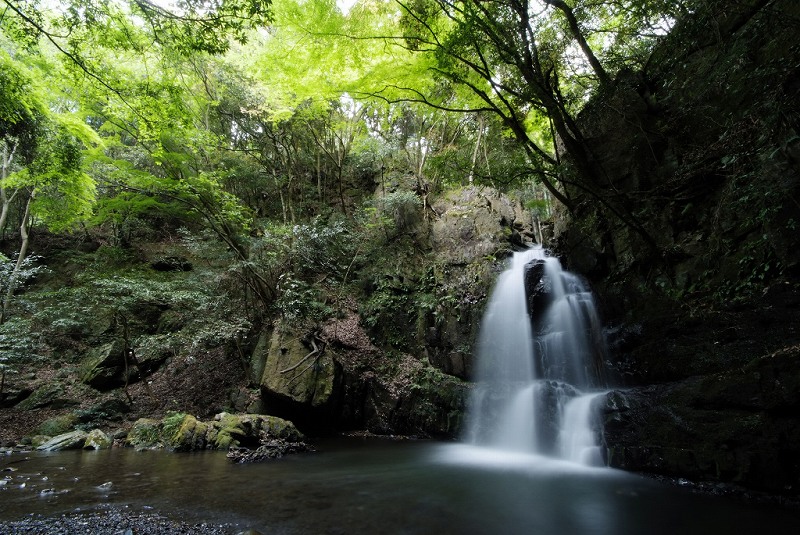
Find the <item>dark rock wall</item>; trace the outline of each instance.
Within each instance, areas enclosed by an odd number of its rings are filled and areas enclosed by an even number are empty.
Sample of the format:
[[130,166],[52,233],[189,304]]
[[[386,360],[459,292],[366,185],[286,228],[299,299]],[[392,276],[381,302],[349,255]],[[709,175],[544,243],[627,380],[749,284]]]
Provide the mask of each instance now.
[[800,20],[800,4],[789,0],[737,2],[709,2],[690,19],[678,25],[641,73],[620,73],[615,86],[588,106],[580,118],[595,160],[610,182],[601,186],[623,192],[611,202],[641,228],[621,223],[608,207],[575,192],[576,209],[562,221],[556,245],[569,268],[590,278],[606,320],[616,383],[630,388],[608,396],[605,438],[611,466],[689,478],[734,482],[775,492],[800,492],[798,465],[800,426],[794,404],[800,388],[796,380],[800,367],[800,249],[798,245],[800,208],[800,44],[796,38]]

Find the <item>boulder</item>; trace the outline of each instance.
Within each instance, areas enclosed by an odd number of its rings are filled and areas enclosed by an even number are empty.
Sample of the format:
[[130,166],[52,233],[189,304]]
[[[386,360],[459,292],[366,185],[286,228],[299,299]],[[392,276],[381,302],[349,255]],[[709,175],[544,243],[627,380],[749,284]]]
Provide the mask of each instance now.
[[56,436],[37,447],[37,450],[42,451],[59,451],[73,449],[82,449],[88,437],[88,432],[77,430]]
[[46,407],[53,408],[62,408],[77,405],[79,402],[64,396],[65,392],[64,386],[60,383],[55,381],[43,385],[37,388],[27,397],[22,401],[16,405],[16,409],[27,410],[37,409]]
[[304,337],[303,333],[295,331],[282,323],[273,330],[260,383],[263,392],[269,397],[276,397],[297,404],[305,405],[314,408],[319,408],[331,402],[337,380],[337,369],[331,356],[325,352],[323,343]]
[[74,428],[79,423],[79,419],[77,415],[73,413],[66,413],[46,420],[43,422],[36,428],[35,432],[40,435],[57,436],[68,432]]
[[214,449],[227,449],[231,447],[255,447],[266,437],[286,440],[292,442],[300,442],[304,437],[290,421],[273,416],[254,414],[237,414],[221,413],[216,415],[212,423],[208,438]]
[[30,437],[32,447],[37,448],[48,441],[52,439],[52,436],[37,434]]
[[126,363],[125,352],[125,343],[121,338],[98,347],[90,351],[81,364],[81,381],[86,384],[98,390],[105,391],[122,386],[127,383],[131,383],[156,370],[169,356],[168,352],[162,351],[137,355],[129,356]]
[[299,442],[304,437],[291,422],[272,416],[256,414],[235,414],[223,413],[217,414],[212,421],[200,421],[194,416],[182,413],[173,413],[161,420],[141,419],[134,424],[126,439],[126,445],[141,449],[167,448],[176,451],[197,451],[207,449],[227,450],[232,447],[256,448],[266,438],[282,439],[290,442]]
[[162,425],[159,420],[147,418],[139,418],[133,425],[126,438],[125,445],[139,449],[151,449],[163,447],[164,445],[161,441],[161,429]]
[[[81,381],[99,390],[108,390],[125,384],[126,378],[125,374],[126,370],[124,354],[125,346],[123,340],[119,339],[115,341],[105,344],[90,351],[82,363]],[[129,379],[135,370],[130,362],[127,370]]]
[[83,445],[83,449],[91,449],[95,450],[112,448],[113,440],[105,433],[99,429],[93,429],[88,434]]
[[174,451],[195,451],[205,449],[208,443],[208,437],[210,426],[209,424],[198,420],[192,415],[184,414],[180,414],[171,418],[170,425],[164,425],[164,433],[165,445]]

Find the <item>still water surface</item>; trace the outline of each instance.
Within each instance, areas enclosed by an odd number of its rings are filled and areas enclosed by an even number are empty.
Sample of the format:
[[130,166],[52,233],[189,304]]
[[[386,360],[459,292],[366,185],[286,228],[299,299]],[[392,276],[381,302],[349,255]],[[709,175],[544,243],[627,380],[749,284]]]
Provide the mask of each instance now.
[[241,529],[254,529],[266,534],[534,534],[538,535],[603,534],[765,534],[800,533],[800,513],[699,494],[615,470],[583,467],[526,454],[505,454],[462,445],[431,442],[390,442],[371,439],[323,442],[318,453],[295,455],[277,461],[245,465],[232,464],[222,453],[173,454],[159,451],[137,452],[128,448],[102,451],[18,454],[0,457],[0,479],[0,520],[16,520],[31,514],[51,516],[67,512],[101,510],[111,505],[159,512],[171,518],[193,522],[234,523]]

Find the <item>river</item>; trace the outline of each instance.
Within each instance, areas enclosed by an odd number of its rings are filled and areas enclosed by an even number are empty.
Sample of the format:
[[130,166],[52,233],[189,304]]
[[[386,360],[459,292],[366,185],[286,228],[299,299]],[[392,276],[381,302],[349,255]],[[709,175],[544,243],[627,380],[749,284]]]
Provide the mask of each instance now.
[[800,533],[800,513],[776,507],[746,503],[733,498],[712,496],[615,470],[587,467],[535,455],[501,453],[471,446],[429,441],[394,441],[370,439],[340,439],[321,442],[318,452],[289,456],[276,461],[240,465],[231,463],[221,452],[182,454],[124,449],[15,454],[0,457],[0,521],[23,519],[32,515],[52,516],[79,511],[89,513],[119,506],[131,511],[153,511],[180,521],[234,524],[237,530],[253,529],[265,534],[451,534],[609,534],[655,534]]

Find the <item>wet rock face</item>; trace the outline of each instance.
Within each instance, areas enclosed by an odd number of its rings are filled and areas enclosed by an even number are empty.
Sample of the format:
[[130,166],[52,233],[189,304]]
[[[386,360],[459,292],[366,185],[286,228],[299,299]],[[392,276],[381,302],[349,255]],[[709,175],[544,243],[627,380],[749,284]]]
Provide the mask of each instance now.
[[794,346],[753,360],[744,367],[676,382],[613,392],[607,395],[603,412],[604,434],[609,466],[691,479],[730,482],[770,492],[800,494],[800,421],[800,346]]
[[531,315],[532,327],[536,332],[536,326],[540,324],[541,317],[548,308],[552,301],[551,293],[552,289],[552,283],[549,278],[545,273],[545,260],[541,259],[537,259],[526,266],[524,274],[524,282],[529,314]]
[[[797,113],[799,101],[796,68],[798,53],[794,21],[800,12],[800,4],[789,0],[768,2],[706,3],[711,11],[681,23],[655,52],[646,72],[620,74],[613,91],[585,107],[579,120],[592,154],[630,202],[654,246],[599,203],[576,197],[576,208],[565,232],[558,234],[558,250],[572,269],[588,277],[598,294],[604,319],[611,323],[611,359],[617,383],[633,388],[610,395],[605,417],[605,437],[612,466],[682,477],[736,483],[773,492],[798,492],[798,372],[795,349],[800,340],[800,286],[796,223],[800,178],[797,154],[797,125],[786,126],[783,117]],[[705,46],[686,47],[689,42],[706,42]],[[736,15],[744,7],[747,16]]]

